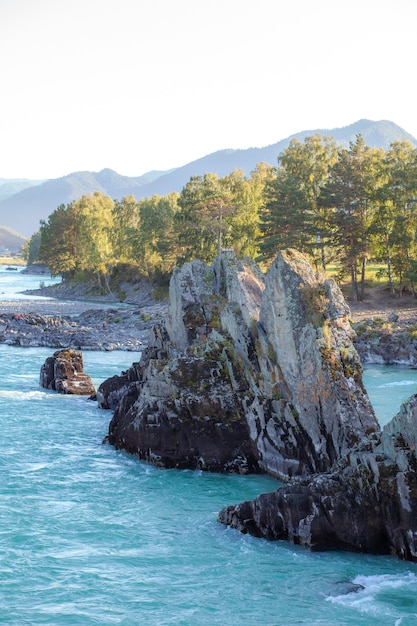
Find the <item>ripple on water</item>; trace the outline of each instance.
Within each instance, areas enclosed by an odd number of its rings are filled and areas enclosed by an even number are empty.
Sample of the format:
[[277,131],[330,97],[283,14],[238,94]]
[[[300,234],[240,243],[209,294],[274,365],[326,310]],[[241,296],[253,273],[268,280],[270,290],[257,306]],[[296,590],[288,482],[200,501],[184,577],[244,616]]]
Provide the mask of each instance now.
[[[111,625],[242,626],[280,626],[284,624],[388,626],[413,624],[417,586],[413,566],[392,559],[342,553],[317,554],[280,542],[271,543],[240,534],[216,523],[217,513],[224,506],[272,490],[278,483],[263,476],[222,476],[198,472],[156,469],[101,443],[108,428],[111,412],[98,410],[95,404],[83,398],[62,396],[37,389],[40,366],[50,351],[13,349],[3,350],[3,363],[12,362],[15,375],[21,367],[28,379],[20,380],[17,374],[0,394],[2,434],[0,453],[0,622],[12,626]],[[335,597],[333,590],[341,579],[364,585],[364,591]],[[109,367],[113,376],[114,359]]]

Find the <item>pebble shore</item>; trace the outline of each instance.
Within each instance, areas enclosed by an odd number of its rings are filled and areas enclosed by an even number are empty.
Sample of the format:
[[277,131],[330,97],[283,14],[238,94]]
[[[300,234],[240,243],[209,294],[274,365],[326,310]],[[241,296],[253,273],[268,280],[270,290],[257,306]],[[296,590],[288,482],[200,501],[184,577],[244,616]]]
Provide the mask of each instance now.
[[[154,303],[147,293],[137,292],[136,302],[121,303],[105,297],[98,301],[88,301],[88,294],[84,294],[84,299],[63,299],[49,297],[50,288],[46,288],[24,293],[28,298],[11,301],[0,301],[0,343],[29,347],[38,347],[42,346],[54,348],[72,347],[84,350],[117,350],[140,351],[146,344],[150,328],[165,316],[167,305],[163,303]],[[70,297],[75,294],[54,289],[53,294]],[[77,293],[79,297],[83,294]]]

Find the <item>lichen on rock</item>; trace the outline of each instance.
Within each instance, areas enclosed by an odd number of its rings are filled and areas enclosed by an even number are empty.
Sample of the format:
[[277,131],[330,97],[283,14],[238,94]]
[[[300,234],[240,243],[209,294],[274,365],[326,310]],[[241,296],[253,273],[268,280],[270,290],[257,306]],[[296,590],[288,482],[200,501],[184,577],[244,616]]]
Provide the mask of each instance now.
[[222,255],[220,293],[216,293],[217,278],[214,269],[197,260],[175,270],[170,283],[170,308],[166,320],[154,327],[141,361],[116,380],[107,381],[97,393],[102,406],[115,406],[107,441],[161,467],[198,468],[211,471],[236,472],[262,471],[289,482],[275,491],[247,502],[224,508],[218,521],[254,535],[271,539],[286,539],[316,550],[339,548],[374,553],[393,553],[410,560],[417,560],[417,396],[413,397],[381,432],[362,381],[362,369],[349,319],[349,309],[336,283],[315,272],[305,257],[292,249],[280,252],[264,278],[254,262],[236,259],[230,252]]
[[[283,479],[328,470],[339,456],[369,431],[377,429],[377,423],[362,383],[360,363],[351,341],[352,333],[348,320],[348,308],[335,283],[317,276],[304,256],[292,250],[280,253],[265,278],[253,261],[236,259],[230,251],[223,254],[221,266],[221,292],[216,294],[215,268],[196,260],[174,271],[170,285],[170,305],[165,322],[154,328],[129,393],[120,398],[110,425],[108,439],[113,444],[136,454],[141,458],[162,466],[195,467],[218,471],[263,471]],[[107,404],[105,394],[101,405]]]

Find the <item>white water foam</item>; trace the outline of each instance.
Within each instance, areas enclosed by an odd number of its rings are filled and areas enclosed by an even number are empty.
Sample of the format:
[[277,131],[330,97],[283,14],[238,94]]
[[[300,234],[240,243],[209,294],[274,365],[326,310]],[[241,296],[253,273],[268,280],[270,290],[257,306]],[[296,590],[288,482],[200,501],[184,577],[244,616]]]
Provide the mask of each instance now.
[[392,626],[399,626],[403,623],[409,624],[417,622],[417,612],[411,612],[404,615],[404,608],[408,603],[410,596],[414,599],[417,592],[417,576],[412,572],[399,574],[359,575],[352,580],[353,584],[360,585],[364,588],[344,595],[326,597],[326,601],[348,608],[356,610],[363,614],[376,617],[381,615],[381,611],[388,618],[392,618]]
[[10,399],[14,401],[32,401],[30,400],[40,401],[45,399],[45,396],[49,398],[51,394],[41,391],[27,391],[5,390],[0,390],[0,398]]

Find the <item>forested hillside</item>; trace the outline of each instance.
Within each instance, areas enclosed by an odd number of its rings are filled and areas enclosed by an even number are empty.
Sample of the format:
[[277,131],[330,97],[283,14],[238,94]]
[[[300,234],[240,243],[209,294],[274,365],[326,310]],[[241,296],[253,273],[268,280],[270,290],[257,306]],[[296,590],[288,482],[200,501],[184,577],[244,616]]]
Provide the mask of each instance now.
[[234,169],[242,170],[247,177],[261,161],[276,167],[279,154],[295,139],[302,141],[308,136],[319,134],[330,136],[341,146],[346,148],[357,134],[361,134],[366,144],[371,147],[387,149],[394,141],[407,140],[416,147],[417,141],[393,122],[361,120],[351,125],[340,129],[303,131],[264,148],[251,148],[244,150],[221,150],[168,172],[153,172],[133,178],[120,175],[109,169],[96,173],[88,172],[79,172],[54,180],[49,180],[38,186],[26,189],[0,202],[0,223],[8,226],[27,236],[38,230],[40,219],[45,220],[54,209],[61,204],[66,204],[84,195],[98,191],[115,199],[120,199],[124,196],[132,195],[138,200],[157,194],[161,196],[174,192],[180,192],[192,176],[203,176],[208,172],[216,173],[218,177],[224,177],[232,173]]
[[160,280],[169,275],[175,265],[195,257],[211,263],[225,246],[233,248],[238,256],[247,255],[258,260],[267,266],[281,248],[293,247],[308,254],[317,268],[325,270],[329,262],[340,264],[341,274],[350,278],[353,299],[363,298],[367,264],[371,258],[380,262],[391,291],[396,283],[400,296],[405,286],[413,291],[417,275],[417,149],[407,141],[394,142],[386,149],[368,147],[360,133],[345,149],[330,138],[316,133],[302,141],[295,139],[281,152],[277,167],[260,162],[248,177],[241,169],[222,177],[212,173],[191,177],[180,193],[157,195],[138,201],[131,195],[115,201],[99,191],[58,207],[41,226],[40,234],[32,238],[28,253],[46,263],[54,274],[61,274],[66,279],[94,276],[102,289],[109,290],[114,276],[140,275]]

